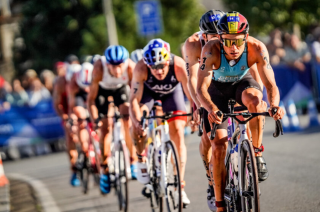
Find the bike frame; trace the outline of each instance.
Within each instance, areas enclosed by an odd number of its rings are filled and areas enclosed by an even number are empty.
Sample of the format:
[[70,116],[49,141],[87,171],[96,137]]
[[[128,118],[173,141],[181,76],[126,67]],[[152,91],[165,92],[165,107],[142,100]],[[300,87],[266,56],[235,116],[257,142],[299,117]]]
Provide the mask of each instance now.
[[[169,130],[169,126],[167,121],[165,119],[161,125],[157,126],[157,122],[156,119],[149,119],[149,121],[152,121],[152,127],[151,134],[153,146],[152,147],[154,152],[161,150],[161,170],[160,177],[161,181],[160,186],[161,190],[160,197],[167,197],[165,194],[165,189],[164,185],[166,185],[167,184],[166,179],[166,171],[165,166],[162,165],[165,164],[165,153],[165,145],[169,140],[170,142]],[[152,186],[149,183],[147,186],[148,189],[153,190]],[[156,137],[157,133],[160,133],[160,142]],[[154,111],[150,112],[150,116],[154,116],[153,112]],[[155,161],[159,158],[154,158]],[[159,145],[158,141],[159,142],[161,143]],[[155,174],[158,176],[158,173]],[[159,147],[159,148],[156,147],[160,146]],[[154,156],[156,155],[155,153]]]

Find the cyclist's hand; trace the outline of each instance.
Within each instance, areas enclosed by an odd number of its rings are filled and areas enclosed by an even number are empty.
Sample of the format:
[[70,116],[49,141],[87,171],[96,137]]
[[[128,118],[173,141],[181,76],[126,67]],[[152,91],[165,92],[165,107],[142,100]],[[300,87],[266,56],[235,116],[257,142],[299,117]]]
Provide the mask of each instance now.
[[95,121],[92,126],[94,131],[97,131],[100,127],[101,129],[102,123],[102,121],[100,120],[96,121]]
[[147,133],[146,132],[139,121],[136,121],[134,124],[135,131],[138,136],[142,137],[146,136]]
[[[283,118],[284,114],[284,111],[281,107],[277,106],[274,106],[270,107],[268,111],[271,117],[273,117],[275,121],[276,121]],[[273,116],[272,112],[273,109],[277,109],[277,111]]]
[[193,113],[193,119],[194,125],[199,125],[200,123],[200,118],[199,109],[196,109]]
[[223,116],[222,114],[221,118],[217,113],[221,111],[218,110],[214,110],[216,111],[211,111],[208,115],[208,119],[210,123],[222,124]]

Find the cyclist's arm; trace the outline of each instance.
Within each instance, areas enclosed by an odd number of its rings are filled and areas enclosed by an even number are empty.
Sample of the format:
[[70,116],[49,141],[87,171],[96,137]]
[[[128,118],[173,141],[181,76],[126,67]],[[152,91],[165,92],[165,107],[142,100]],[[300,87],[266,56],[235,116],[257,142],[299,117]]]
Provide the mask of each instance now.
[[[274,106],[279,106],[280,96],[278,88],[276,84],[273,70],[270,64],[269,55],[265,45],[261,42],[258,43],[258,48],[254,49],[256,50],[255,54],[257,57],[257,66],[259,73],[260,76],[263,83],[266,88],[269,102],[271,108]],[[260,50],[260,52],[257,51]]]
[[175,68],[175,72],[177,79],[181,84],[183,88],[184,92],[188,99],[190,103],[191,109],[190,107],[190,112],[193,104],[193,100],[191,97],[188,87],[188,79],[185,62],[183,59],[177,56],[175,56],[174,59]]
[[196,92],[197,80],[197,75],[199,67],[198,57],[199,59],[201,55],[201,46],[200,42],[194,42],[194,41],[191,37],[186,40],[183,50],[184,52],[184,59],[186,62],[186,69],[189,76],[188,79],[188,86],[191,96],[193,99],[198,108],[201,106],[200,102],[197,98]]
[[71,79],[69,83],[67,85],[67,92],[69,113],[69,117],[72,113],[73,115],[73,109],[75,106],[76,97],[75,99],[76,92],[78,91],[78,88],[75,81],[75,74],[74,74]]
[[204,47],[202,50],[201,59],[201,61],[198,73],[197,90],[197,96],[204,108],[210,113],[219,109],[217,107],[211,100],[211,98],[208,92],[208,89],[211,83],[212,79],[212,75],[213,69],[215,69],[219,68],[220,64],[216,64],[215,61],[219,61],[220,60],[219,55],[220,57],[219,50],[215,46],[217,42],[218,41],[209,41]]
[[62,100],[61,95],[62,97],[63,90],[63,86],[64,86],[62,82],[62,78],[60,77],[58,77],[55,84],[54,83],[53,96],[53,105],[56,112],[62,119],[64,114],[62,103],[61,105]]
[[128,84],[130,87],[131,89],[131,84],[133,71],[136,65],[131,59],[127,59],[129,60],[128,69],[127,68],[129,80]]
[[87,99],[87,106],[90,117],[92,123],[99,117],[98,110],[95,104],[95,101],[98,94],[99,87],[99,83],[102,79],[103,73],[102,67],[101,60],[97,60],[94,65],[94,67],[92,75],[92,82],[90,86],[90,90]]
[[140,102],[143,94],[144,82],[145,80],[146,82],[147,74],[147,68],[143,61],[144,60],[140,60],[135,67],[134,72],[133,70],[133,75],[130,93],[130,105],[129,109],[130,117],[135,127],[136,126],[137,126],[141,119],[142,113],[141,115],[140,106]]

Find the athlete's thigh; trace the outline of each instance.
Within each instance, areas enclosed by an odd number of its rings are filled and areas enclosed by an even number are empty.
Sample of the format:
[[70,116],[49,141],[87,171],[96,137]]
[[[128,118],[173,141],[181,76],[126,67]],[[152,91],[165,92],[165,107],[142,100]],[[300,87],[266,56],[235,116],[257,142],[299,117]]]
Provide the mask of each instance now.
[[237,87],[236,90],[236,97],[235,97],[237,102],[242,105],[247,105],[248,101],[251,101],[252,99],[256,99],[260,102],[261,102],[263,95],[263,93],[261,89],[259,84],[255,81],[251,75],[249,76],[244,78],[239,82]]
[[186,112],[186,107],[184,99],[184,94],[181,85],[179,84],[173,92],[168,94],[163,95],[160,99],[162,102],[162,108],[164,112],[166,112],[181,111]]

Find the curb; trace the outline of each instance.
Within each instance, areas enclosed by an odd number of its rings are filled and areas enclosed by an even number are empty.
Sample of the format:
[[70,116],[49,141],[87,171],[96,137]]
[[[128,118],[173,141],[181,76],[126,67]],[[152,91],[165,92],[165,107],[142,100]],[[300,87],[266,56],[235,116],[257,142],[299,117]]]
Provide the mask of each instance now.
[[31,177],[25,175],[14,173],[12,174],[8,174],[7,177],[13,179],[23,181],[30,185],[35,191],[37,193],[37,197],[41,205],[42,211],[47,212],[59,212],[61,211],[54,200],[50,192],[47,188],[41,181]]

